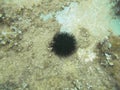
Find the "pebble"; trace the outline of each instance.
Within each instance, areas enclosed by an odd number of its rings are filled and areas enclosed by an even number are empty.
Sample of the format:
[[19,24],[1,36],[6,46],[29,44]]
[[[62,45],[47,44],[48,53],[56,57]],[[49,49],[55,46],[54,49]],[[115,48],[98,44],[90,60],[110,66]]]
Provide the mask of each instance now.
[[115,64],[113,62],[109,62],[109,65],[112,66]]

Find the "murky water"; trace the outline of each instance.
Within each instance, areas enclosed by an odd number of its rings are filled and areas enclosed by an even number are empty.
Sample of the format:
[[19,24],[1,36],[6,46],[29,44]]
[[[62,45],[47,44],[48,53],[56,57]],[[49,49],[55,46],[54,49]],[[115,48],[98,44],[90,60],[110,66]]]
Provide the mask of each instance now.
[[[120,35],[120,20],[113,17],[116,17],[112,8],[113,4],[111,0],[43,0],[30,0],[32,1],[24,0],[1,0],[2,5],[0,5],[0,90],[119,90],[120,86],[120,56],[120,37],[117,35]],[[52,42],[54,35],[59,32],[66,32],[73,35],[75,38],[77,43],[76,48],[77,49],[71,56],[67,57],[58,57],[55,53],[51,51],[50,43]],[[64,43],[69,46],[65,41]]]

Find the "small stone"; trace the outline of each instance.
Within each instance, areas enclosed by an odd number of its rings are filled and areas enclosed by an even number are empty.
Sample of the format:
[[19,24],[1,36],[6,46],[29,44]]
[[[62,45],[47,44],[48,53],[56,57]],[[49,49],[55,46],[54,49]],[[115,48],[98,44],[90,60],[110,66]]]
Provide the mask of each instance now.
[[111,60],[111,55],[110,55],[106,53],[105,54],[107,60]]
[[52,54],[49,54],[48,56],[49,58],[52,57]]
[[16,46],[19,44],[17,42],[13,44]]
[[113,62],[109,62],[109,65],[112,66],[115,64]]
[[111,48],[112,46],[112,44],[110,43],[108,43],[108,48]]

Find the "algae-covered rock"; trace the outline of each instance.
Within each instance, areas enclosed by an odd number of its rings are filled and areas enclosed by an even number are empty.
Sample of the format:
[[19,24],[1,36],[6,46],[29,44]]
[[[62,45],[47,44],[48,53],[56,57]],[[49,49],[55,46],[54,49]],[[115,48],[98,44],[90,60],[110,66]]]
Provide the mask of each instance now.
[[116,87],[117,88],[119,88],[119,89],[116,90],[119,90],[120,88],[120,59],[119,55],[120,57],[120,37],[118,36],[112,36],[114,35],[110,36],[107,40],[105,40],[101,43],[99,43],[97,47],[98,49],[98,53],[99,53],[98,55],[100,64],[103,66],[104,66],[104,70],[113,78],[113,83],[115,83]]

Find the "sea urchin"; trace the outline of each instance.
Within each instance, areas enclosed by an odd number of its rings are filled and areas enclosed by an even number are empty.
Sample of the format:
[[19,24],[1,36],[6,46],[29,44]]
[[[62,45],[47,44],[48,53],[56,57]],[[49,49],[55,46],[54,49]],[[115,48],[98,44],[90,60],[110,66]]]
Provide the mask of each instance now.
[[76,48],[76,40],[73,35],[66,33],[59,33],[55,34],[55,36],[53,38],[53,42],[51,44],[52,50],[56,55],[64,57],[71,55],[75,50]]

